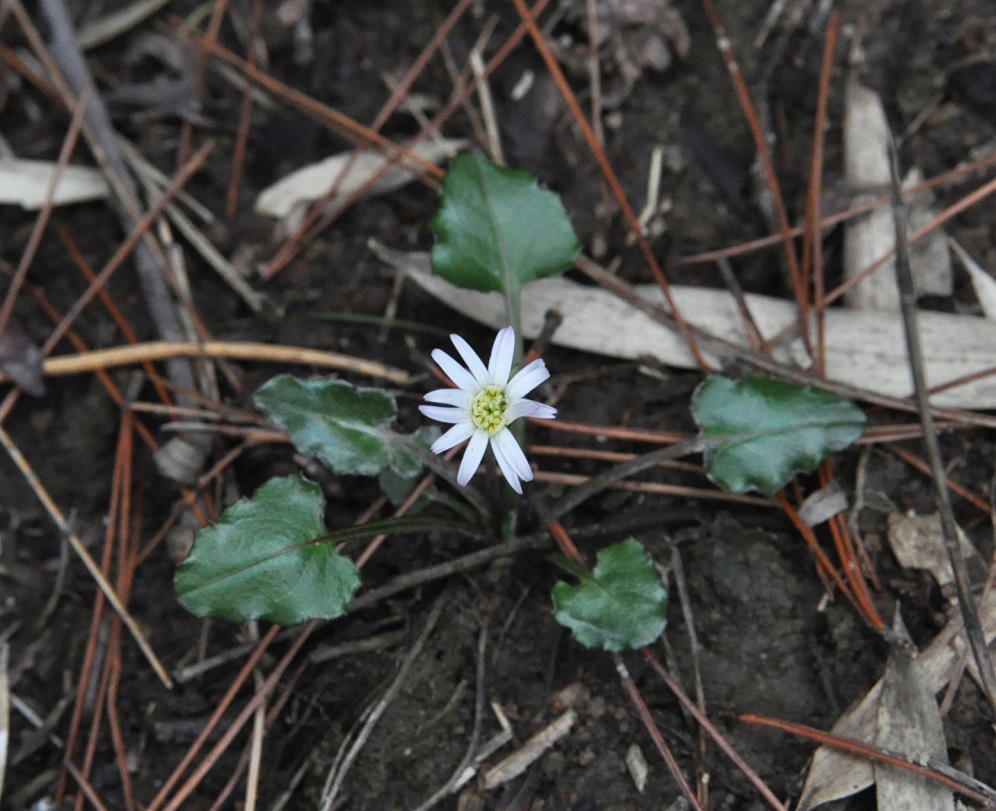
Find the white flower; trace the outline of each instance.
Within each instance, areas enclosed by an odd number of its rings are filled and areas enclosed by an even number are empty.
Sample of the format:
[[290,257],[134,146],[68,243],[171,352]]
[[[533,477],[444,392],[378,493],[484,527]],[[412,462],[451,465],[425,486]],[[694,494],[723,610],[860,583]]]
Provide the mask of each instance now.
[[497,334],[487,367],[464,339],[454,333],[449,337],[466,365],[466,369],[440,348],[432,351],[432,357],[458,388],[434,390],[425,395],[425,401],[443,405],[420,405],[419,410],[429,418],[453,425],[431,447],[432,452],[439,454],[469,439],[457,476],[460,486],[466,485],[478,468],[489,442],[505,479],[517,493],[522,493],[520,481],[532,481],[533,474],[524,454],[507,426],[516,420],[528,416],[544,419],[553,419],[558,411],[552,407],[523,397],[551,376],[542,359],[531,362],[510,378],[515,342],[514,330],[510,325]]

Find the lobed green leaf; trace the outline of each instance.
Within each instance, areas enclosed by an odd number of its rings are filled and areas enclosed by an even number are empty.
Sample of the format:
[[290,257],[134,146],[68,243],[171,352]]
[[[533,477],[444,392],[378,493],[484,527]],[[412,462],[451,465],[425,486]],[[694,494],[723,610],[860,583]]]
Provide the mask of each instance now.
[[692,413],[704,439],[719,440],[727,436],[740,437],[711,446],[705,453],[706,470],[710,478],[727,491],[740,493],[754,488],[769,495],[783,488],[796,471],[812,471],[831,453],[847,447],[861,435],[867,419],[858,406],[830,392],[810,386],[801,387],[771,378],[755,377],[739,381],[712,375],[699,386],[692,398]]
[[316,378],[304,380],[288,375],[280,375],[267,382],[255,393],[254,400],[270,420],[286,431],[297,449],[320,458],[336,473],[374,476],[388,467],[404,478],[415,477],[423,465],[405,437],[390,428],[397,411],[395,399],[389,392],[374,388],[361,388],[345,381]]
[[665,628],[668,597],[656,568],[641,544],[631,537],[601,551],[592,573],[564,559],[556,560],[557,564],[579,578],[581,584],[573,586],[561,581],[552,588],[556,620],[571,630],[578,642],[587,647],[598,647],[611,651],[618,651],[646,646],[658,638]]
[[323,520],[325,500],[320,488],[297,475],[272,479],[259,488],[251,499],[241,499],[226,510],[218,522],[199,531],[189,556],[176,570],[174,583],[179,600],[189,611],[200,616],[213,616],[240,623],[259,618],[285,625],[318,618],[328,619],[342,615],[361,582],[353,561],[336,553],[334,541],[326,535]]

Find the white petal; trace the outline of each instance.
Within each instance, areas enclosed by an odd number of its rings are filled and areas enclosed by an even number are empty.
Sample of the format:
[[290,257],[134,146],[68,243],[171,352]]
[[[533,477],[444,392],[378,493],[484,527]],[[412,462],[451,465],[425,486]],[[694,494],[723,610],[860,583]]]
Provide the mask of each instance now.
[[488,444],[488,435],[483,431],[477,430],[471,437],[465,452],[458,471],[457,481],[461,486],[465,486],[477,470],[483,457]]
[[520,399],[549,378],[550,374],[542,359],[537,359],[526,366],[515,375],[507,385],[506,392],[510,399]]
[[527,399],[521,399],[512,402],[506,412],[506,419],[508,424],[517,419],[524,417],[532,417],[540,419],[552,419],[556,417],[557,413],[557,409],[553,407]]
[[519,479],[530,482],[533,478],[533,474],[526,458],[511,432],[507,430],[503,430],[493,437],[491,441],[498,463],[506,479],[515,491],[521,494],[521,487]]
[[418,407],[422,414],[432,419],[445,423],[452,423],[469,422],[467,411],[463,409],[440,406],[421,405]]
[[497,446],[493,445],[495,452],[495,456],[498,462],[499,467],[506,480],[515,492],[521,495],[522,489],[519,478],[515,472],[510,466],[508,462],[498,450]]
[[428,402],[455,406],[461,408],[468,408],[473,398],[472,394],[461,389],[439,389],[428,392],[423,398]]
[[497,333],[489,362],[488,370],[494,382],[499,386],[503,386],[507,383],[512,364],[515,348],[515,333],[512,327],[508,326]]
[[477,391],[478,385],[474,377],[454,359],[441,349],[434,349],[431,354],[433,359],[456,386],[462,390],[467,391]]
[[482,388],[492,382],[492,378],[484,364],[479,357],[465,340],[460,336],[455,334],[451,334],[450,338],[470,372]]
[[473,425],[466,423],[458,423],[452,427],[436,440],[431,447],[431,451],[436,454],[442,453],[454,447],[469,438],[476,430]]

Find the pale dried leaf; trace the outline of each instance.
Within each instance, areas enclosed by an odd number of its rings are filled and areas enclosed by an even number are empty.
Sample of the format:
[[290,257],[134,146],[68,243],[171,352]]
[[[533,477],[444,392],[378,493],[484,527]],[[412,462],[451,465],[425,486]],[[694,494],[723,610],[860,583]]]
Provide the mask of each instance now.
[[[855,195],[852,203],[857,204],[879,196],[889,189],[890,173],[887,146],[891,136],[881,100],[877,93],[864,87],[853,73],[848,78],[845,88],[844,147],[845,180]],[[892,214],[888,207],[880,207],[845,224],[844,278],[852,278],[895,247],[895,231]],[[894,262],[885,263],[870,276],[855,287],[845,296],[849,307],[860,310],[898,310],[898,294],[895,281]]]
[[992,320],[996,320],[996,279],[972,258],[956,240],[949,238],[948,243],[968,272],[978,301],[986,317]]
[[[882,681],[882,692],[878,703],[876,745],[884,749],[904,755],[913,762],[923,764],[930,758],[946,765],[948,761],[946,740],[939,708],[919,657],[911,657],[897,648],[893,648]],[[953,792],[937,782],[891,765],[876,763],[874,767],[878,811],[917,811],[927,808],[937,811],[955,811]],[[897,610],[894,629],[899,637],[909,639]]]
[[625,759],[626,766],[637,790],[641,795],[644,792],[649,771],[649,767],[645,757],[638,745],[634,743],[628,748]]
[[[909,513],[905,515],[893,514],[888,516],[888,541],[901,567],[928,571],[941,588],[946,590],[955,582],[948,554],[944,545],[939,514],[919,515]],[[981,580],[985,575],[985,565],[981,557],[959,526],[957,532],[962,555],[966,561],[972,580]]]
[[506,757],[496,765],[485,772],[483,783],[485,789],[489,790],[506,783],[521,774],[555,744],[569,733],[577,718],[575,710],[568,710],[554,721],[531,737],[517,750]]
[[[0,158],[0,204],[16,204],[27,210],[39,210],[43,205],[57,165],[53,162],[7,158]],[[88,167],[69,165],[64,168],[54,192],[52,200],[54,206],[104,199],[108,194],[108,188],[102,173],[98,170]]]
[[[528,338],[539,334],[547,311],[555,308],[564,318],[553,339],[557,345],[629,360],[651,355],[662,363],[681,368],[699,368],[681,336],[604,289],[586,286],[558,277],[529,283],[522,304],[523,331]],[[898,314],[831,309],[826,312],[826,376],[832,380],[897,398],[912,394],[902,323]],[[991,367],[996,337],[996,324],[977,317],[922,311],[919,316],[927,381],[930,387]],[[376,247],[381,258],[406,272],[418,285],[460,313],[496,329],[507,325],[503,297],[498,293],[481,293],[459,288],[432,274],[427,253],[403,253]],[[749,348],[733,296],[724,291],[681,286],[670,287],[685,320],[719,338]],[[792,302],[749,293],[746,303],[766,339],[793,328],[799,313]],[[996,377],[987,377],[932,395],[931,402],[938,407],[996,408]],[[799,340],[777,349],[774,356],[785,363],[802,364],[806,356]],[[635,293],[663,307],[663,295],[657,285],[634,285]],[[706,352],[706,359],[716,368],[722,367],[721,359]]]
[[835,479],[822,488],[808,495],[798,510],[798,518],[809,527],[814,527],[845,511],[848,507],[848,500],[847,495],[840,483]]
[[[878,94],[862,86],[852,73],[845,89],[844,150],[846,184],[856,194],[852,201],[856,204],[887,194],[891,186],[888,146],[891,136],[881,99]],[[895,248],[895,223],[891,207],[886,205],[848,221],[845,226],[844,273],[846,280],[855,277]],[[910,266],[916,295],[950,296],[953,287],[950,257],[942,230],[937,230],[909,247]],[[899,305],[894,262],[890,259],[845,295],[848,306],[858,310],[898,310]],[[928,190],[907,199],[909,232],[913,232],[934,220],[933,199]],[[923,181],[922,173],[914,167],[901,185],[907,190]]]
[[[344,152],[295,170],[259,193],[254,210],[260,214],[283,218],[292,214],[296,206],[320,199],[332,185],[350,160],[353,152]],[[336,205],[346,200],[374,174],[382,168],[387,159],[380,153],[368,150],[359,155],[340,184],[337,194],[332,198],[331,204]],[[409,151],[426,161],[437,163],[455,155],[467,142],[460,139],[430,140],[417,143]],[[405,167],[402,161],[388,169],[368,190],[369,195],[382,194],[402,186],[417,178],[417,172]]]
[[[799,811],[806,811],[822,804],[849,796],[872,785],[874,781],[874,770],[870,762],[822,745],[815,752],[798,806]],[[957,664],[963,656],[968,655],[970,675],[978,682],[978,675],[968,649],[960,616],[952,618],[944,628],[921,653],[919,659],[931,694],[935,695],[947,685]],[[834,734],[870,743],[875,740],[878,710],[883,683],[880,679],[860,701],[850,707],[832,728]],[[991,645],[996,636],[996,590],[989,590],[978,603],[979,618],[987,643]]]

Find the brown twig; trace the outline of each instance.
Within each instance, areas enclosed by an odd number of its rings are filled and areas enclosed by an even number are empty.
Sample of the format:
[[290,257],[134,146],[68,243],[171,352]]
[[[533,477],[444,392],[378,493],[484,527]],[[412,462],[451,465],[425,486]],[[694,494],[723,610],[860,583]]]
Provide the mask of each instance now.
[[759,120],[744,78],[732,49],[732,44],[712,0],[701,0],[714,31],[717,46],[725,63],[754,142],[772,198],[780,235],[788,265],[790,279],[800,311],[799,315],[803,341],[811,356],[812,350],[803,318],[804,303],[807,297],[791,232],[787,212],[768,147],[768,141]]

